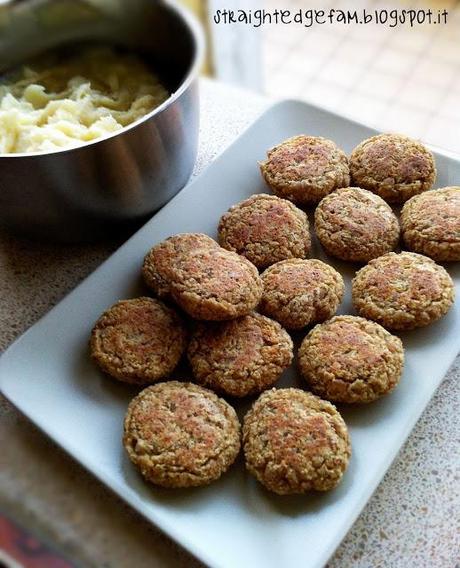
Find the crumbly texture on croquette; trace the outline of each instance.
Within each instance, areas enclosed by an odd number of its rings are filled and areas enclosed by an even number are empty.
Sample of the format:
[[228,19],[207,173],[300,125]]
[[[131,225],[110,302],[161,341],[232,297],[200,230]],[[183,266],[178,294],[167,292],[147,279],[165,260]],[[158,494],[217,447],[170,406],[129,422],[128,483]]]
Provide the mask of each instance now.
[[202,385],[231,396],[241,397],[261,392],[274,384],[286,368],[291,364],[293,357],[293,344],[289,334],[276,322],[256,312],[231,321],[215,323],[202,323],[197,326],[192,336],[188,351],[188,357],[195,379]]
[[389,203],[403,203],[413,196],[428,190],[432,187],[436,177],[436,169],[433,155],[423,144],[406,136],[395,134],[379,134],[363,141],[353,150],[350,159],[350,168],[352,184],[371,191],[377,194]]
[[243,445],[247,469],[269,490],[281,495],[303,493],[311,490],[324,491],[330,490],[338,485],[348,465],[351,453],[351,445],[346,425],[336,408],[330,403],[299,389],[289,388],[287,389],[272,389],[262,394],[245,417],[243,427]]
[[376,321],[388,329],[405,330],[426,326],[445,315],[454,302],[454,286],[451,278],[445,269],[426,256],[413,253],[404,252],[399,254],[389,253],[371,261],[357,273],[352,283],[352,292],[353,304],[359,315]]
[[264,268],[281,260],[291,258],[305,258],[309,253],[311,247],[308,218],[306,214],[288,201],[271,195],[259,194],[251,197],[233,206],[221,217],[218,228],[219,242],[222,247],[244,256],[260,269]]
[[170,293],[170,286],[169,281],[176,262],[194,250],[212,248],[218,248],[218,243],[206,234],[200,233],[182,233],[171,236],[150,249],[144,259],[142,270],[143,277],[146,284],[161,298],[167,298]]
[[400,380],[404,361],[404,355],[402,341],[378,324],[360,317],[346,315],[335,317],[314,327],[302,342],[298,355],[298,363],[301,374],[307,382],[310,389],[319,396],[333,402],[354,403],[369,403],[393,390]]
[[103,313],[96,323],[91,333],[90,344],[91,356],[103,371],[124,382],[139,384],[151,383],[166,377],[174,370],[187,346],[188,333],[184,322],[175,310],[156,299],[143,297],[134,299],[120,301]]
[[344,292],[344,282],[342,276],[332,267],[317,259],[302,260],[297,258],[277,263],[267,269],[261,276],[264,288],[259,310],[266,315],[276,320],[288,329],[300,329],[306,326],[323,321],[334,315],[343,298]]
[[259,302],[262,294],[262,283],[256,267],[246,259],[237,254],[219,247],[195,250],[177,261],[170,282],[170,291],[173,298],[190,316],[196,319],[218,321],[232,319],[249,313],[255,309]]
[[383,199],[371,192],[360,188],[351,187],[337,190],[324,198],[319,204],[315,211],[315,231],[322,245],[329,254],[343,260],[358,262],[366,262],[381,255],[394,250],[398,243],[400,230],[398,220],[390,207]]
[[145,389],[130,402],[125,419],[123,442],[130,459],[148,481],[160,486],[174,488],[206,485],[220,477],[229,467],[238,455],[240,447],[240,425],[234,409],[225,401],[207,389],[194,384],[171,381],[158,384]]
[[404,206],[401,213],[401,220],[403,240],[407,248],[415,252],[423,254],[437,261],[460,261],[460,186],[453,186],[429,191],[410,199]]
[[338,188],[350,186],[350,177],[348,159],[346,155],[333,141],[320,137],[301,135],[289,139],[271,149],[267,153],[267,160],[260,164],[261,173],[266,182],[275,194],[290,200],[297,204],[307,205],[318,203],[324,196]]

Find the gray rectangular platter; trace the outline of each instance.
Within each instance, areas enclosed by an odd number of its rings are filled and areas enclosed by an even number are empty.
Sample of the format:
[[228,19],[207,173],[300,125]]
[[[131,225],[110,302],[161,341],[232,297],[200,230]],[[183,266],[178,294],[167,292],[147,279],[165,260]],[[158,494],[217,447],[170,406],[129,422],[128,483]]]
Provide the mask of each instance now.
[[[7,350],[0,360],[0,386],[5,396],[40,428],[98,478],[147,518],[207,564],[217,567],[286,568],[301,566],[307,568],[322,566],[338,545],[370,497],[429,401],[460,349],[460,323],[458,302],[445,318],[430,327],[402,335],[406,351],[405,371],[400,385],[393,394],[371,405],[342,410],[351,431],[353,454],[350,466],[339,488],[327,494],[284,497],[272,496],[246,474],[240,460],[218,483],[202,489],[172,491],[162,490],[145,484],[126,458],[121,443],[123,415],[134,391],[101,375],[90,362],[86,342],[93,324],[102,311],[119,299],[144,294],[139,272],[143,257],[153,244],[176,232],[199,231],[215,236],[218,218],[229,206],[254,193],[266,191],[257,166],[268,148],[293,135],[304,133],[332,138],[348,153],[357,143],[376,132],[357,123],[301,102],[287,101],[271,107],[195,180],[191,183],[79,286]],[[453,158],[437,153],[438,177],[436,186],[460,184],[460,163]],[[325,257],[316,243],[313,256],[325,259],[341,269],[347,284],[347,294],[340,313],[351,312],[349,285],[356,266],[339,263]],[[289,370],[281,379],[280,386],[302,385],[294,370]],[[449,270],[459,289],[460,277],[458,266],[450,265]]]

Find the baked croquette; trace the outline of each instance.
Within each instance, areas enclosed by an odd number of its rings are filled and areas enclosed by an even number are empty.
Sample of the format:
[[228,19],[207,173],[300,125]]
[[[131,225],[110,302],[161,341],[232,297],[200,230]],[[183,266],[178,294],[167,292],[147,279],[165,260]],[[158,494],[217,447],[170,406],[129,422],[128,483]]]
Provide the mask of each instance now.
[[198,324],[192,336],[188,351],[188,358],[195,378],[200,384],[227,395],[241,397],[260,392],[273,385],[287,367],[291,364],[293,357],[293,344],[289,334],[276,322],[256,312],[237,319],[225,322]]
[[375,259],[358,271],[352,283],[352,297],[354,306],[359,315],[377,322],[389,329],[408,330],[428,325],[445,315],[453,304],[455,295],[453,282],[446,270],[428,257],[414,253],[405,252],[398,254],[392,252]]
[[325,196],[336,189],[350,185],[350,175],[348,159],[346,155],[333,141],[320,137],[301,135],[289,139],[271,149],[267,153],[267,160],[260,164],[261,173],[267,184],[275,194],[302,206],[316,204]]
[[395,134],[380,134],[363,141],[353,150],[350,159],[351,184],[373,192],[389,203],[403,203],[413,196],[421,193],[432,188],[436,177],[436,169],[433,154],[421,143],[406,136]]
[[287,329],[300,329],[306,326],[323,321],[335,314],[343,298],[344,292],[344,282],[342,276],[332,267],[317,259],[304,260],[296,259],[291,259],[274,264],[262,274],[262,279],[264,290],[259,308],[261,312],[277,321]]
[[350,439],[346,425],[336,408],[330,403],[300,389],[289,388],[287,389],[271,389],[260,396],[245,417],[243,427],[243,445],[247,469],[269,490],[281,495],[304,493],[311,490],[322,491],[331,490],[339,484],[348,465],[351,453]]
[[344,315],[334,317],[327,321],[314,327],[303,341],[299,350],[298,359],[299,370],[306,381],[310,390],[322,398],[335,402],[352,403],[369,403],[393,390],[400,380],[403,368],[404,354],[401,340],[376,323],[357,316]]
[[399,241],[400,230],[398,220],[389,205],[377,195],[360,188],[351,187],[338,190],[325,197],[319,204],[315,211],[315,231],[322,245],[328,254],[344,261],[365,262],[382,255],[395,249]]
[[233,206],[221,217],[218,229],[220,245],[245,257],[259,269],[263,269],[279,261],[290,258],[307,258],[311,247],[309,228],[308,216],[289,201],[271,195],[259,194],[251,197]]
[[176,262],[193,251],[199,249],[218,248],[219,244],[206,234],[200,233],[182,233],[171,236],[150,249],[144,259],[142,270],[143,277],[146,284],[150,288],[161,298],[168,298],[170,295],[170,278]]
[[110,375],[122,381],[137,384],[152,383],[166,377],[174,370],[186,348],[188,336],[184,321],[173,308],[167,306],[159,300],[146,297],[120,301],[103,313],[96,323],[91,334],[90,344],[91,356],[101,369]]
[[405,246],[412,251],[423,254],[439,262],[460,261],[460,186],[456,186],[428,191],[420,195],[412,197],[404,206],[401,213],[402,234]]
[[172,488],[179,488],[206,485],[220,477],[230,466],[238,455],[240,447],[240,426],[235,410],[225,401],[209,390],[194,384],[172,381],[157,384],[144,390],[133,399],[129,405],[124,422],[124,431],[123,442],[130,459],[147,481],[160,486]]

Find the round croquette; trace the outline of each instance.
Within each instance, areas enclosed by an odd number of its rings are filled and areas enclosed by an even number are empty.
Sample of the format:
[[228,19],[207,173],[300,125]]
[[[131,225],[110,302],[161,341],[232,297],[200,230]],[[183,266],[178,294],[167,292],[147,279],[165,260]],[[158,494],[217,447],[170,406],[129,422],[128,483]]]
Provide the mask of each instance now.
[[401,219],[403,239],[407,248],[413,251],[428,256],[437,261],[460,261],[460,186],[454,186],[429,191],[410,199],[404,206],[401,213]]
[[271,195],[259,194],[251,197],[233,206],[221,217],[218,229],[220,245],[245,257],[261,270],[279,261],[290,258],[304,258],[308,256],[311,247],[308,218],[306,214],[288,201]]
[[324,196],[338,188],[350,186],[350,175],[347,155],[332,141],[321,137],[301,135],[289,139],[271,149],[267,153],[267,160],[260,164],[261,173],[266,182],[275,194],[301,205],[309,205],[318,203]]
[[260,301],[263,289],[261,279],[255,266],[246,259],[235,253],[226,250],[219,247],[195,250],[177,261],[171,275],[170,286],[170,292],[172,297],[182,309],[195,319],[217,321],[232,319],[248,314],[256,308]]
[[192,336],[188,351],[188,356],[195,379],[202,385],[231,396],[241,397],[260,392],[273,385],[287,367],[291,364],[293,357],[293,344],[289,334],[276,322],[256,312],[235,320],[217,323],[202,323],[198,325]]
[[91,356],[103,371],[124,382],[139,384],[151,383],[166,377],[174,370],[186,348],[187,340],[187,331],[182,318],[171,308],[156,299],[143,297],[134,299],[120,301],[103,313],[93,328],[90,341]]
[[371,402],[388,393],[398,384],[403,368],[404,354],[401,340],[376,323],[360,317],[347,315],[335,317],[314,327],[304,339],[299,350],[298,363],[301,374],[307,382],[310,389],[317,395],[332,402],[355,403],[366,403]]
[[200,233],[182,233],[171,236],[155,246],[148,252],[144,259],[142,270],[143,277],[146,284],[161,298],[167,298],[170,294],[170,286],[169,282],[176,262],[194,250],[212,248],[218,248],[219,244],[206,234]]
[[315,210],[315,231],[321,243],[328,254],[346,261],[365,262],[395,249],[399,241],[399,224],[397,218],[388,204],[376,194],[360,188],[351,187],[338,190],[330,194],[323,199]]
[[375,193],[389,203],[403,203],[413,196],[428,190],[432,187],[436,177],[436,169],[433,155],[423,144],[406,136],[395,134],[380,134],[363,141],[353,150],[350,159],[350,168],[352,184]]
[[445,315],[454,302],[454,286],[451,278],[445,269],[426,256],[413,253],[404,252],[399,254],[389,253],[371,261],[357,273],[352,283],[352,292],[353,304],[359,315],[376,321],[388,329],[407,330],[428,325]]
[[338,485],[348,465],[351,453],[350,440],[346,425],[336,408],[330,403],[299,389],[289,388],[287,389],[271,389],[260,396],[244,419],[243,432],[243,445],[247,469],[269,490],[281,495],[303,493],[311,490],[322,491],[331,490]]
[[264,288],[262,299],[259,308],[261,312],[277,321],[287,329],[300,329],[306,326],[323,321],[335,314],[343,298],[344,292],[344,281],[340,274],[332,267],[317,259],[302,260],[298,258],[279,262],[268,268],[261,276]]
[[209,390],[194,384],[171,381],[148,387],[130,402],[125,419],[123,442],[130,459],[148,481],[160,486],[174,488],[206,485],[220,477],[229,467],[238,455],[240,447],[240,425],[234,409],[225,401]]

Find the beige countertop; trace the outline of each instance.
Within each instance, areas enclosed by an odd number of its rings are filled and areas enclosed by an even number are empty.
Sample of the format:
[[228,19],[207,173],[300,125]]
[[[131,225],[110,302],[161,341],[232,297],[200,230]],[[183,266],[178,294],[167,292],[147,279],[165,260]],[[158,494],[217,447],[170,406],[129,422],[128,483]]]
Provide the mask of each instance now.
[[[59,547],[81,566],[145,568],[155,566],[193,567],[202,565],[140,517],[44,436],[0,396],[0,508]],[[453,568],[460,560],[460,466],[459,461],[460,357],[453,366],[381,484],[330,562],[330,567]],[[37,244],[0,233],[0,346],[2,350],[45,313],[121,244],[116,242],[87,246],[58,246]],[[248,125],[269,104],[266,99],[204,80],[202,87],[202,120],[200,146],[196,174],[204,167]]]

